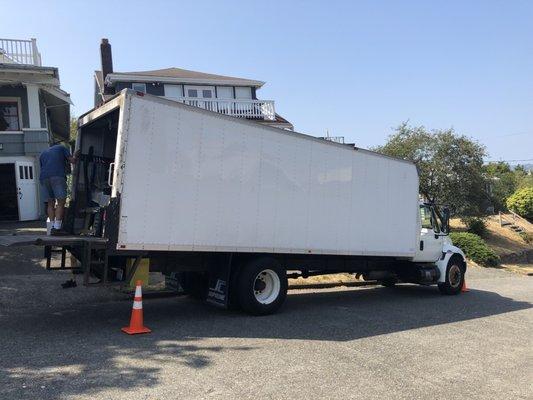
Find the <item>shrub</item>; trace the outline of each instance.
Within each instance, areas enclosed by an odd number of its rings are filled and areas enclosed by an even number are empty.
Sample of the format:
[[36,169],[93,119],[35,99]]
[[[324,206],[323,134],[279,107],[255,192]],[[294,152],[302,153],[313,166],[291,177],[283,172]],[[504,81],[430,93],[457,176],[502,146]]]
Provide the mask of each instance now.
[[523,217],[529,219],[533,219],[533,187],[525,187],[518,190],[512,195],[508,198],[506,203],[508,208]]
[[477,217],[466,217],[462,219],[466,226],[468,232],[475,234],[479,236],[485,236],[487,232],[487,229],[486,224],[484,219]]
[[529,244],[529,243],[533,243],[533,234],[529,232],[519,232],[519,234],[524,241]]
[[461,248],[467,257],[480,265],[493,267],[498,265],[500,260],[498,255],[490,248],[489,248],[482,238],[475,234],[467,232],[453,232],[450,234],[453,244]]

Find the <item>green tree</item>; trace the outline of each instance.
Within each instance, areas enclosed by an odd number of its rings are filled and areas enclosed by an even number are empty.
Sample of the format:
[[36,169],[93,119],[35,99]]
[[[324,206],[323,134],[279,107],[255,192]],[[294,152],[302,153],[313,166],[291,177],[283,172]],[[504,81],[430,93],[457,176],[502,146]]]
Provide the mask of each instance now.
[[507,205],[509,209],[515,212],[521,216],[528,219],[533,219],[533,187],[526,187],[516,191],[516,192],[507,199]]
[[492,162],[484,166],[484,171],[488,180],[489,180],[491,189],[490,192],[490,197],[496,211],[503,211],[507,210],[506,203],[507,198],[515,192],[518,186],[519,176],[522,172],[516,169],[513,171],[508,163],[502,162]]
[[77,118],[73,117],[70,120],[70,141],[76,140],[77,136],[78,125],[78,121]]
[[456,134],[453,129],[428,131],[424,126],[413,127],[404,122],[397,128],[395,133],[390,136],[386,144],[375,149],[384,154],[409,160],[415,163],[419,170],[420,182],[420,192],[426,199],[451,206],[459,216],[473,216],[483,214],[489,204],[486,188],[486,180],[483,174],[483,159],[486,155],[484,146],[462,135]]
[[517,189],[531,187],[533,188],[533,175],[532,173],[527,171],[525,167],[521,165],[517,165],[514,170],[515,176],[515,178],[517,182]]

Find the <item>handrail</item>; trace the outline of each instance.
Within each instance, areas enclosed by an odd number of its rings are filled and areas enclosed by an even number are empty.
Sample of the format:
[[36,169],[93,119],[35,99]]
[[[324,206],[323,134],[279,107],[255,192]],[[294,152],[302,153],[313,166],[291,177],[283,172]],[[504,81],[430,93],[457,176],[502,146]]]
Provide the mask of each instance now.
[[509,210],[509,214],[513,215],[512,216],[512,221],[503,213],[500,210],[498,213],[499,218],[500,226],[503,227],[503,222],[505,221],[510,223],[514,223],[517,219],[523,223],[524,224],[525,224],[528,230],[532,230],[533,224],[527,220],[511,210]]
[[41,66],[41,56],[37,48],[36,39],[33,38],[29,40],[0,38],[0,63],[19,64]]
[[270,100],[240,99],[203,98],[189,97],[166,97],[172,100],[220,113],[236,117],[251,119],[275,120],[275,114],[274,101]]

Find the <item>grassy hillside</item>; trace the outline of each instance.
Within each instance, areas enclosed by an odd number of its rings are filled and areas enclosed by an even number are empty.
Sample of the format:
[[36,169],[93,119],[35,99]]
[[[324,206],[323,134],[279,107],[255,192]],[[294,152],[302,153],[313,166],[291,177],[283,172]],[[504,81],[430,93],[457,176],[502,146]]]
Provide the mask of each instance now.
[[[518,272],[529,274],[533,273],[533,264],[525,262],[518,263],[516,259],[523,258],[523,253],[529,251],[533,251],[533,243],[528,243],[517,233],[513,231],[507,226],[501,227],[497,216],[490,216],[486,219],[487,229],[487,233],[483,237],[488,246],[502,259],[501,267]],[[452,230],[459,231],[465,231],[467,227],[458,219],[451,219],[450,224]]]

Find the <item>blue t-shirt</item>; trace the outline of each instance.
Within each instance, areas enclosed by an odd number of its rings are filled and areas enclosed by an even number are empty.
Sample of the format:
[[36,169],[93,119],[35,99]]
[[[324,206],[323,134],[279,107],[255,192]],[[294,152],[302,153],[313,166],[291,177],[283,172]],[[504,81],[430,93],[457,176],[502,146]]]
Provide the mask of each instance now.
[[69,150],[63,145],[57,144],[42,152],[40,156],[40,164],[41,168],[40,175],[40,180],[52,177],[65,177],[65,166],[66,162],[71,155]]

